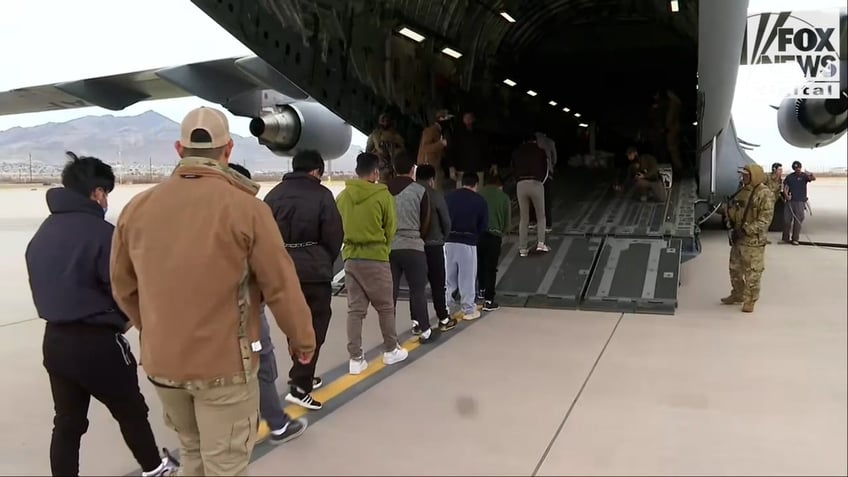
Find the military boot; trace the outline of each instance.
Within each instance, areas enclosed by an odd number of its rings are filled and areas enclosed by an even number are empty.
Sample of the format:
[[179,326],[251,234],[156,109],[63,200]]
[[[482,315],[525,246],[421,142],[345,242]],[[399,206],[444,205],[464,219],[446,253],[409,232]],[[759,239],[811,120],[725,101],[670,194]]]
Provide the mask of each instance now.
[[750,313],[754,311],[754,302],[752,301],[747,301],[743,304],[742,309],[742,311],[746,313]]
[[742,298],[737,296],[737,295],[732,294],[728,296],[720,299],[721,303],[727,305],[738,305],[743,303],[743,302]]

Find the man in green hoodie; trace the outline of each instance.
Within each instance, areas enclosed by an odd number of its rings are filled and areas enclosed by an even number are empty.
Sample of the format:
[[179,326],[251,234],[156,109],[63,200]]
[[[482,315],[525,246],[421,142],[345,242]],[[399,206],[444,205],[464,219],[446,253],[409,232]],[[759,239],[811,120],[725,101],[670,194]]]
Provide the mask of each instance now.
[[488,205],[488,229],[481,234],[477,246],[478,250],[477,254],[478,264],[478,287],[484,300],[483,311],[496,311],[500,306],[494,301],[496,280],[503,238],[511,226],[511,205],[509,196],[503,192],[503,184],[498,175],[494,174],[487,178],[487,183],[479,192]]
[[362,153],[357,158],[356,169],[357,179],[346,181],[346,187],[338,196],[336,200],[343,224],[344,234],[342,253],[348,302],[348,320],[347,327],[350,375],[358,375],[368,367],[362,348],[362,328],[369,304],[373,305],[378,313],[380,326],[384,341],[383,363],[388,366],[405,360],[409,353],[398,344],[396,328],[392,273],[389,261],[390,245],[398,228],[394,201],[386,186],[378,183],[380,162],[378,157],[371,153]]

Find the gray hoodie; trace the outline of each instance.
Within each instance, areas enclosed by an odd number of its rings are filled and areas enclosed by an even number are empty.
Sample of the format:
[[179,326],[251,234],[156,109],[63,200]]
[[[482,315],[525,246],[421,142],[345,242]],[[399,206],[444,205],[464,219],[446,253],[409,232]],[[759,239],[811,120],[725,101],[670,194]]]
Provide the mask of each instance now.
[[439,191],[432,188],[424,182],[417,182],[427,189],[430,200],[431,216],[429,231],[425,238],[425,245],[431,246],[437,246],[444,245],[446,236],[451,229],[451,221],[444,195]]

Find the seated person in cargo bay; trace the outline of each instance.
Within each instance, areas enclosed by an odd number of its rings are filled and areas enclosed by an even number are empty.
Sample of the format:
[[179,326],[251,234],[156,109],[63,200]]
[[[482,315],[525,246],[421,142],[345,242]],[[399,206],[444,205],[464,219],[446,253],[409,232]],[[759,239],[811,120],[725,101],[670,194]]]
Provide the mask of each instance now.
[[664,202],[667,196],[665,187],[660,175],[657,161],[654,156],[647,154],[640,155],[635,147],[629,147],[625,153],[629,162],[625,182],[614,186],[615,190],[620,192],[630,185],[635,187],[641,201],[645,202],[650,198],[655,201],[660,202]]

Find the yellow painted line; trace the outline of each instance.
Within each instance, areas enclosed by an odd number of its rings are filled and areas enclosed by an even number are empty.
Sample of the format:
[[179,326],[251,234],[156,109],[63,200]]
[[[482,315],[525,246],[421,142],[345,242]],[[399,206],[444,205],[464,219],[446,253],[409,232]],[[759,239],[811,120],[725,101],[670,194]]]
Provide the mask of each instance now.
[[[369,362],[367,369],[358,375],[346,374],[327,384],[312,393],[314,399],[325,403],[337,397],[346,391],[387,367],[382,361],[382,352],[378,357]],[[307,414],[310,410],[295,404],[291,404],[284,407],[284,412],[292,419],[297,419]],[[270,435],[270,429],[265,420],[260,420],[257,436],[257,443],[264,441]],[[410,353],[417,348],[421,346],[416,336],[404,342],[401,346]],[[462,321],[462,312],[458,312],[451,316],[458,322]],[[482,305],[477,305],[478,312],[482,310]]]
[[[382,360],[382,352],[379,356],[368,363],[368,367],[360,375],[354,375],[346,374],[327,384],[312,393],[313,398],[323,403],[325,403],[337,397],[349,389],[377,373],[387,367]],[[290,404],[284,408],[284,412],[292,419],[297,419],[307,414],[310,410],[295,404]],[[270,433],[270,429],[264,419],[260,423],[257,436],[257,443],[266,439]],[[402,347],[411,353],[412,351],[421,346],[416,336],[405,342]]]

